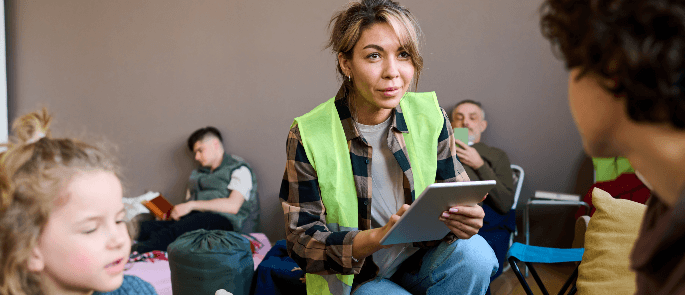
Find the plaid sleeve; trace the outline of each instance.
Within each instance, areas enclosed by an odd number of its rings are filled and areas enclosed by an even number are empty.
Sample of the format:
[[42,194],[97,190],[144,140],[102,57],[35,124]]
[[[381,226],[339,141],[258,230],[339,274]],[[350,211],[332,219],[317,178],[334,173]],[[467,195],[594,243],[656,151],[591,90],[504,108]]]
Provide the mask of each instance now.
[[302,143],[298,126],[293,126],[290,130],[287,141],[287,161],[280,191],[281,202],[284,213],[287,249],[290,257],[307,273],[322,274],[358,274],[365,260],[352,261],[352,244],[354,239],[359,231],[330,231],[326,225],[325,208],[321,198],[316,171],[310,163]]
[[453,182],[470,181],[470,180],[462,165],[458,159],[456,151],[456,145],[452,128],[449,120],[445,111],[441,108],[444,119],[444,121],[442,129],[438,139],[437,152],[437,161],[436,182],[440,183],[443,182]]

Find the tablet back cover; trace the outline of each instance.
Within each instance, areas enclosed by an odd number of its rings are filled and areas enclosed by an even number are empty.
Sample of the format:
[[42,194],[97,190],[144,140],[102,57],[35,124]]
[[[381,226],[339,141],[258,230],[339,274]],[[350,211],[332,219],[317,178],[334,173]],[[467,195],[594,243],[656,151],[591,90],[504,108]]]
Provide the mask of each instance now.
[[394,244],[435,240],[439,240],[449,233],[449,228],[439,218],[443,211],[447,211],[450,207],[458,205],[475,205],[481,201],[487,192],[495,186],[496,180],[488,180],[486,181],[456,182],[450,183],[436,183],[432,184],[420,195],[381,241],[381,245],[389,245]]

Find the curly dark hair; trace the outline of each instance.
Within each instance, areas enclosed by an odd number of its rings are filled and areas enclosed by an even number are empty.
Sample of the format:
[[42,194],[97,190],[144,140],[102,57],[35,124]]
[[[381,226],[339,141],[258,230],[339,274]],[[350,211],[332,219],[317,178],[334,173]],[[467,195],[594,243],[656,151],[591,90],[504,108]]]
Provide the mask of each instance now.
[[626,102],[626,111],[630,118],[637,122],[667,123],[679,129],[685,129],[685,100],[682,75],[685,68],[685,2],[676,0],[645,0],[639,1],[617,0],[546,0],[540,8],[541,18],[540,22],[542,34],[551,42],[556,55],[565,61],[567,69],[578,67],[581,71],[578,79],[590,73],[617,83],[613,86],[603,86],[609,91]]

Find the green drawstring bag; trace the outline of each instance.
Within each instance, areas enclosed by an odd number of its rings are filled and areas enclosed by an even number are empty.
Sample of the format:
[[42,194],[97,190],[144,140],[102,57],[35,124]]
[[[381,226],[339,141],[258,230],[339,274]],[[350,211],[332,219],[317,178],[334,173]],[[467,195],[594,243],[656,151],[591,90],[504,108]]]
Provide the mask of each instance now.
[[198,229],[182,235],[169,245],[167,249],[171,274],[172,290],[174,295],[190,295],[213,294],[220,289],[224,289],[236,295],[249,294],[254,271],[254,263],[249,241],[240,234],[232,231]]

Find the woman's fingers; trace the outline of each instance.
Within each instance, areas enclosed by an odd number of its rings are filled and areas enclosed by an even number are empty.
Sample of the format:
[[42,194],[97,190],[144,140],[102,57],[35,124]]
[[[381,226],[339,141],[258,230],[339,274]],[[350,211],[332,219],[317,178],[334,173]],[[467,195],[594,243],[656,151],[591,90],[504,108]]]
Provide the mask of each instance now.
[[476,234],[482,226],[482,220],[480,223],[478,220],[470,219],[461,219],[464,217],[460,217],[456,217],[450,218],[441,217],[441,221],[443,221],[450,230],[452,232],[458,237],[462,239],[467,239]]
[[461,215],[474,218],[478,218],[482,219],[485,215],[483,210],[481,206],[476,205],[474,206],[457,206],[451,207],[448,211],[444,211],[454,215]]
[[467,239],[478,233],[479,229],[483,226],[483,222],[484,212],[480,206],[456,206],[442,213],[439,220],[443,221],[454,234],[461,239]]
[[389,230],[389,228],[393,226],[408,209],[411,206],[407,204],[404,204],[397,212],[397,213],[392,215],[389,220],[385,227]]
[[462,224],[471,228],[473,228],[477,230],[481,228],[483,224],[482,219],[476,218],[467,217],[462,215],[452,214],[445,214],[444,212],[442,216],[441,214],[440,220],[444,222],[448,222],[456,224],[457,223]]
[[462,224],[450,222],[446,222],[446,224],[452,233],[454,233],[458,238],[463,239],[468,239],[477,234],[478,232],[479,231],[470,227],[467,227]]
[[405,204],[397,211],[397,213],[395,215],[401,216],[407,211],[410,206],[411,205]]
[[[406,211],[410,206],[408,204],[404,204],[398,211],[397,213],[392,215],[389,219],[387,223],[381,228],[379,229],[381,234],[379,239],[386,235],[393,226],[398,222],[400,218]],[[386,248],[393,246],[391,245],[380,245],[381,247]]]

